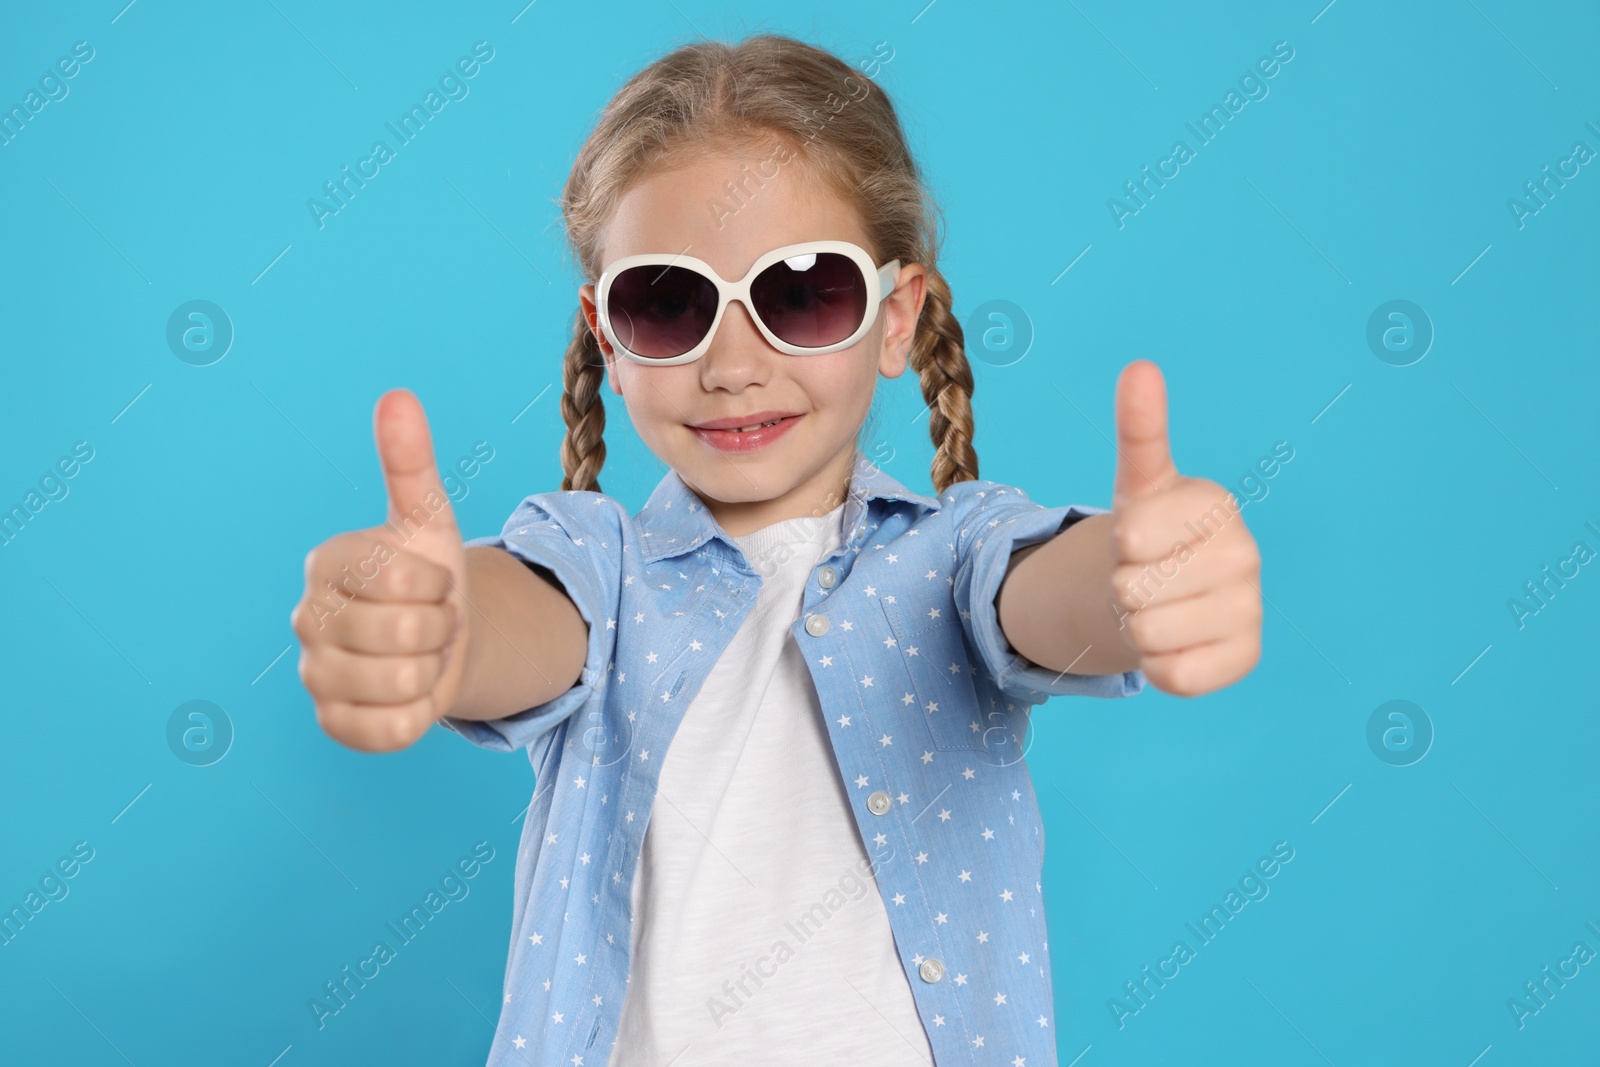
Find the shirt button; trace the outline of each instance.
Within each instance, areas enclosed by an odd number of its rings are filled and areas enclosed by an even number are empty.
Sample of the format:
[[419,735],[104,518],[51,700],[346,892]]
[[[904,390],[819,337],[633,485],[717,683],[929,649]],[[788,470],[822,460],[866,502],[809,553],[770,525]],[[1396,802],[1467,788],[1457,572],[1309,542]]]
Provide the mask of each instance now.
[[883,815],[891,808],[891,798],[886,792],[881,790],[871,793],[867,802],[869,810],[876,815]]
[[831,566],[826,566],[821,569],[819,576],[820,585],[824,588],[832,588],[836,581],[836,570]]
[[927,982],[937,982],[942,978],[944,971],[943,962],[936,958],[929,958],[924,960],[919,969],[920,976]]
[[829,621],[825,615],[817,614],[809,617],[806,622],[805,629],[812,636],[819,637],[825,634],[829,627]]

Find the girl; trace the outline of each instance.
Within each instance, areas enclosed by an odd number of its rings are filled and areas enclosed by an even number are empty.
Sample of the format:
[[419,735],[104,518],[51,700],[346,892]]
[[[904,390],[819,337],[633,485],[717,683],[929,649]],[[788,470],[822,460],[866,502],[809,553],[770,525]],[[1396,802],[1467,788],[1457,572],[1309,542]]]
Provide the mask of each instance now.
[[[629,79],[581,149],[563,195],[563,217],[585,281],[565,363],[563,489],[526,498],[498,536],[462,541],[441,486],[420,404],[399,389],[380,399],[374,422],[391,505],[384,527],[337,536],[312,552],[295,625],[304,645],[300,669],[326,731],[352,747],[387,751],[413,743],[435,721],[490,749],[528,748],[537,778],[516,867],[513,937],[490,1064],[959,1063],[1052,1064],[1056,1055],[1039,812],[1022,751],[1030,710],[1053,694],[1132,695],[1151,682],[1190,695],[1237,681],[1259,657],[1258,555],[1231,496],[1212,482],[1178,476],[1167,449],[1163,383],[1152,364],[1134,364],[1118,382],[1118,465],[1112,507],[1040,507],[1014,487],[978,479],[967,361],[937,252],[933,208],[883,89],[826,51],[780,36],[682,47]],[[898,377],[909,364],[919,375],[934,444],[933,497],[908,490],[861,454],[877,376]],[[636,515],[600,491],[604,377],[668,472]]]

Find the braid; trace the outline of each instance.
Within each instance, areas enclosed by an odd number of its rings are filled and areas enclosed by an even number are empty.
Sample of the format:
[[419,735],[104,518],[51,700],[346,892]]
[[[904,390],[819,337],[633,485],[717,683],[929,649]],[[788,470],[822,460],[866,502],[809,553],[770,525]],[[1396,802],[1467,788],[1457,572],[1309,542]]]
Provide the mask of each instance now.
[[936,266],[930,263],[926,266],[924,310],[919,319],[908,361],[919,376],[924,399],[929,407],[929,432],[936,449],[931,474],[936,494],[941,494],[954,482],[979,479],[978,458],[972,446],[974,427],[970,400],[975,384],[964,350],[964,331],[952,311],[950,285]]
[[605,460],[606,448],[603,439],[605,412],[601,397],[604,363],[597,341],[581,309],[576,313],[574,333],[567,349],[563,367],[563,390],[560,407],[567,429],[561,447],[561,460],[565,474],[561,487],[563,491],[575,490],[601,492],[598,476]]

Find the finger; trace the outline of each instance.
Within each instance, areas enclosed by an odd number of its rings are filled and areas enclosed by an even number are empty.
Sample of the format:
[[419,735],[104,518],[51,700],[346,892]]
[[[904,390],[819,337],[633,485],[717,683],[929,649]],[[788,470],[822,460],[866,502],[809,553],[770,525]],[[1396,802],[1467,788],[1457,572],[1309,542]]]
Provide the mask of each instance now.
[[307,597],[314,597],[325,610],[339,611],[342,605],[353,600],[439,602],[452,590],[452,575],[447,565],[394,545],[395,539],[386,526],[370,530],[342,534],[317,547],[307,558]]
[[443,666],[443,653],[391,656],[352,652],[332,645],[319,644],[303,648],[300,660],[300,676],[308,691],[318,700],[340,700],[382,704],[398,704],[413,701],[430,691],[440,676]]
[[1262,616],[1261,600],[1254,587],[1246,583],[1237,582],[1200,595],[1139,610],[1128,615],[1127,624],[1136,646],[1143,655],[1159,655],[1227,639],[1245,633],[1259,633]]
[[1162,559],[1186,545],[1195,548],[1208,543],[1230,524],[1239,520],[1242,504],[1224,488],[1206,479],[1180,478],[1165,492],[1132,500],[1116,511],[1110,535],[1122,561],[1146,562]]
[[374,602],[358,599],[348,603],[336,613],[315,618],[309,611],[296,612],[291,621],[303,643],[319,641],[353,652],[384,655],[403,655],[442,651],[454,636],[457,628],[457,609],[451,601],[431,604]]
[[1136,360],[1124,368],[1118,380],[1115,401],[1117,463],[1113,494],[1113,511],[1122,504],[1170,486],[1179,476],[1170,454],[1165,383],[1158,366],[1147,360]]
[[415,743],[440,716],[432,695],[427,695],[402,705],[378,705],[336,700],[316,700],[315,707],[319,724],[328,734],[347,746],[369,752],[393,752]]
[[1261,648],[1258,634],[1251,633],[1166,654],[1144,657],[1139,667],[1149,682],[1164,692],[1180,696],[1198,696],[1231,685],[1249,673],[1259,661]]
[[394,389],[379,399],[374,411],[374,433],[388,495],[388,523],[408,551],[440,563],[447,563],[460,548],[461,540],[452,510],[438,473],[427,420],[420,401],[406,389]]
[[1209,542],[1194,549],[1184,549],[1173,555],[1154,562],[1128,562],[1114,567],[1111,574],[1114,598],[1128,610],[1141,610],[1156,604],[1168,604],[1237,582],[1254,581],[1259,572],[1259,553],[1254,541],[1241,526],[1234,526]]

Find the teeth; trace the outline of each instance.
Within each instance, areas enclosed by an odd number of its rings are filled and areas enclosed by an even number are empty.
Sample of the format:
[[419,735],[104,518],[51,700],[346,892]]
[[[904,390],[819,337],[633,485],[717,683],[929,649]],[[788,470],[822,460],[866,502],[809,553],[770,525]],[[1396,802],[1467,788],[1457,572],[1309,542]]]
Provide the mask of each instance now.
[[768,422],[740,428],[734,431],[741,433],[750,432],[760,428],[776,425],[782,419],[776,419]]

